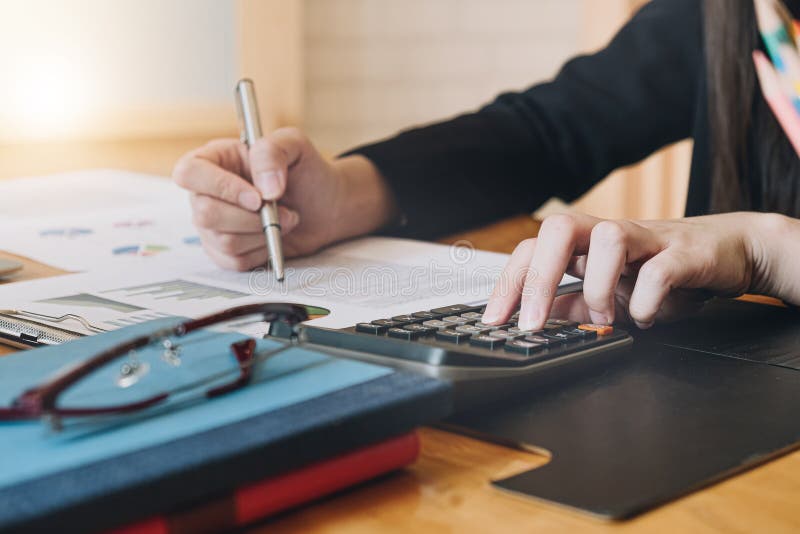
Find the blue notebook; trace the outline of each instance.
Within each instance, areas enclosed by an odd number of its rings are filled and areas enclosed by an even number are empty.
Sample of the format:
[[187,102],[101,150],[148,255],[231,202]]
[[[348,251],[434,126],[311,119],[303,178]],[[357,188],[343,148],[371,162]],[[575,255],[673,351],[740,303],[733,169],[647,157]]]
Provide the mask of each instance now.
[[[0,422],[0,530],[64,528],[95,530],[128,524],[140,518],[165,512],[233,490],[239,486],[402,433],[446,416],[450,408],[450,389],[444,382],[376,365],[335,357],[301,345],[291,347],[260,365],[252,385],[219,398],[167,406],[116,424],[107,421],[65,427],[62,432],[53,432],[40,421]],[[0,358],[0,403],[7,406],[22,391],[44,381],[56,370],[97,353],[99,349],[147,332],[172,319],[166,319],[74,341],[60,346],[38,349]],[[226,346],[239,335],[214,333],[195,350],[213,351]],[[259,340],[258,351],[274,350],[279,341]]]

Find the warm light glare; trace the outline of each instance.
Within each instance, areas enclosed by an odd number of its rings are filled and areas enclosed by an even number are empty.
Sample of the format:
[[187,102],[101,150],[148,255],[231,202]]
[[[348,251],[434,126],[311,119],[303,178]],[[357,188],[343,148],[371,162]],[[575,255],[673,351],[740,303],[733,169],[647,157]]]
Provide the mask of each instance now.
[[235,1],[227,0],[0,0],[0,143],[18,143],[33,140],[104,139],[148,135],[170,135],[174,132],[197,132],[197,128],[220,129],[220,124],[233,124],[231,89],[236,78]]
[[58,2],[51,0],[0,0],[0,76],[3,82],[0,86],[0,141],[24,141],[68,137],[80,132],[83,124],[87,122],[94,84],[87,76],[94,71],[87,51],[91,49],[84,37],[88,32],[84,20],[91,20],[80,1]]
[[10,120],[15,124],[18,135],[27,138],[46,138],[65,135],[80,129],[80,122],[87,119],[91,101],[90,89],[85,74],[63,57],[51,56],[31,58],[25,64],[20,64],[9,80]]

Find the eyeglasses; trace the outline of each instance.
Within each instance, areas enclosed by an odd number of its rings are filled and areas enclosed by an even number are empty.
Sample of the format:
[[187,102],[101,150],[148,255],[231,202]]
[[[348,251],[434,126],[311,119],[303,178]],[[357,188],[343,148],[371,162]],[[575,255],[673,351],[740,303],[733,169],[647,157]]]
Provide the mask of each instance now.
[[[109,348],[58,373],[46,382],[23,392],[6,408],[0,407],[0,421],[43,419],[56,431],[61,430],[63,418],[115,415],[137,412],[174,400],[189,399],[198,396],[212,398],[240,389],[252,381],[257,371],[257,365],[291,346],[296,341],[298,325],[309,317],[305,306],[286,303],[265,303],[239,306],[211,315],[169,326]],[[289,343],[270,342],[271,350],[258,350],[256,339],[237,332],[258,326],[263,329],[263,322],[269,322],[271,326],[289,334]],[[233,357],[226,357],[229,350]]]

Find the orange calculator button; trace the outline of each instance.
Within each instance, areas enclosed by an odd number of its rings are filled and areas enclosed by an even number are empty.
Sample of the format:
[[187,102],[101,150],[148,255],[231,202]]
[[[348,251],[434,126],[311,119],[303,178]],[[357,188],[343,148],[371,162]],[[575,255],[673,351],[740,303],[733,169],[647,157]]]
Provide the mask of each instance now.
[[597,335],[604,336],[612,334],[614,330],[613,326],[608,325],[588,324],[582,324],[578,326],[579,329],[589,331],[593,331],[597,333]]

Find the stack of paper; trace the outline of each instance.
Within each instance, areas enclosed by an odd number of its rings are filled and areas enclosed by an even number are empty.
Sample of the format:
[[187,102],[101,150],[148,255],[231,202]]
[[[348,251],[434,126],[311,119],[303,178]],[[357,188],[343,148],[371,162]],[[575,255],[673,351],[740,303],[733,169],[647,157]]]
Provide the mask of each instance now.
[[192,225],[187,194],[166,179],[116,171],[90,171],[49,177],[17,179],[0,183],[0,222],[6,230],[0,248],[79,273],[0,286],[0,307],[53,317],[76,314],[94,327],[90,329],[74,318],[58,322],[59,327],[87,334],[100,330],[110,330],[168,315],[197,316],[240,304],[268,301],[286,301],[326,308],[332,313],[314,321],[318,326],[343,327],[362,321],[458,303],[485,302],[508,256],[409,240],[369,237],[333,246],[313,256],[287,261],[286,280],[281,285],[263,268],[245,274],[218,269],[203,253]]

